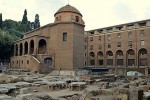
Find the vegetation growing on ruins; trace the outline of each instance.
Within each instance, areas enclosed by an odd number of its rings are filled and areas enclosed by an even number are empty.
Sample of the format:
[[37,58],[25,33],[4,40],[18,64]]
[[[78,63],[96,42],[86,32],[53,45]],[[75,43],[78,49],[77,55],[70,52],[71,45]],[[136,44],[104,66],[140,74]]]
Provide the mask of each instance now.
[[13,47],[13,42],[17,40],[22,38],[24,33],[40,27],[40,23],[39,16],[38,14],[35,15],[35,19],[34,22],[32,22],[28,21],[27,14],[27,10],[25,9],[22,19],[22,21],[16,21],[9,19],[7,19],[3,21],[2,14],[0,14],[0,60],[2,61],[7,59],[8,61],[11,55],[12,57]]

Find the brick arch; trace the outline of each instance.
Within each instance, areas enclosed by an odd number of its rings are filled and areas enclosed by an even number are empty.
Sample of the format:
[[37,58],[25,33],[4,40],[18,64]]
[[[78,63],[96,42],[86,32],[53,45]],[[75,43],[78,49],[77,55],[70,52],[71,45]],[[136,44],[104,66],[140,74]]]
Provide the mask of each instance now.
[[27,40],[24,44],[24,54],[28,54],[28,43]]
[[39,39],[38,48],[39,51],[38,52],[39,54],[43,54],[46,53],[46,47],[47,45],[46,40],[42,39],[40,41]]
[[95,66],[95,53],[94,52],[90,52],[89,55],[89,65],[91,66]]
[[52,58],[49,57],[44,59],[44,64],[45,64],[50,67],[52,66],[52,60],[53,62]]
[[124,65],[123,61],[124,63],[123,55],[124,55],[122,50],[117,50],[115,56],[115,60],[116,66],[118,66],[119,67]]
[[103,56],[104,56],[102,51],[99,51],[97,54],[97,59],[98,63],[97,61],[98,66],[100,66],[104,65],[104,63]]
[[23,44],[21,42],[19,46],[20,50],[19,52],[20,56],[23,55]]
[[107,65],[108,66],[112,66],[113,64],[113,52],[111,51],[107,51],[106,53]]
[[143,48],[139,50],[138,53],[138,63],[139,61],[138,65],[141,66],[147,66],[147,58],[148,60],[147,56],[148,52],[147,54],[147,49]]
[[31,40],[30,43],[30,54],[33,54],[34,52],[34,40]]
[[129,66],[135,66],[136,57],[135,56],[135,51],[133,49],[129,49],[128,51],[127,49],[126,58],[126,65]]

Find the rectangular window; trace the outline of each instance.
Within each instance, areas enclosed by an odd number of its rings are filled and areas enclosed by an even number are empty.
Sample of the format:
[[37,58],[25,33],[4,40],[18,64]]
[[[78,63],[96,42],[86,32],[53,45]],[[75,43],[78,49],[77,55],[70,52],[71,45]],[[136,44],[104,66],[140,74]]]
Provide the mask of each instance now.
[[118,33],[117,36],[117,38],[121,38],[121,33]]
[[128,37],[131,38],[132,36],[132,32],[128,32]]
[[85,50],[87,47],[88,46],[85,46]]
[[90,41],[93,41],[93,37],[90,37]]
[[107,35],[109,36],[107,38],[109,42],[111,39],[111,35]]
[[101,41],[101,36],[99,36],[99,40]]
[[85,58],[87,56],[85,52],[84,55]]
[[27,64],[29,64],[29,60],[27,60]]
[[86,65],[86,61],[84,61],[84,65]]
[[90,60],[90,65],[95,65],[95,61],[94,60]]
[[107,65],[113,65],[113,59],[107,59]]
[[132,41],[129,41],[128,44],[128,45],[131,49],[132,45]]
[[140,43],[141,46],[144,46],[145,42],[144,40],[141,40]]
[[144,36],[144,30],[140,30],[140,35],[143,36]]
[[111,48],[111,44],[108,44],[108,48]]
[[103,60],[99,60],[98,63],[99,61],[99,65],[103,65]]
[[101,50],[102,49],[102,45],[100,43],[99,45],[99,49]]
[[67,33],[65,31],[63,34],[63,41],[67,41]]
[[121,42],[118,42],[118,47],[121,47]]

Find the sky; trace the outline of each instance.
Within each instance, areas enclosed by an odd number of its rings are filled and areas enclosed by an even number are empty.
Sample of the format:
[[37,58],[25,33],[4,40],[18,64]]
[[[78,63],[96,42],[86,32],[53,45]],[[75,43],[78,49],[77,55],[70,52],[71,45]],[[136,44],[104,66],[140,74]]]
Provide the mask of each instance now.
[[[72,6],[73,6],[79,10],[83,16],[83,19],[85,23],[85,31],[90,30],[116,25],[132,22],[137,21],[148,19],[150,19],[150,0],[69,0],[69,4]],[[3,13],[3,20],[7,19],[11,19],[17,21],[21,21],[23,16],[24,10],[27,9],[27,14],[28,20],[33,22],[37,13],[38,15],[39,13],[41,26],[45,25],[49,23],[53,23],[54,21],[54,15],[57,11],[60,8],[68,4],[68,0],[0,0],[0,13]]]

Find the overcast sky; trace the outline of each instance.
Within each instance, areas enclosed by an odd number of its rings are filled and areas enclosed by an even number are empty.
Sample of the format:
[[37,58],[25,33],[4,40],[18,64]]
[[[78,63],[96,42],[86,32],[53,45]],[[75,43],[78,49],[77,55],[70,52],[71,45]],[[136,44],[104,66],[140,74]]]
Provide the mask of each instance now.
[[[81,12],[83,16],[83,20],[85,21],[85,26],[86,24],[85,30],[90,30],[104,27],[121,24],[131,22],[148,19],[150,19],[150,0],[70,0],[69,3],[71,5],[75,7]],[[40,18],[41,26],[45,25],[49,23],[53,23],[54,21],[54,13],[57,12],[58,9],[68,4],[68,0],[0,0],[0,13],[3,13],[3,20],[8,19],[16,20],[17,21],[21,21],[25,9],[27,9],[28,16],[27,14],[27,16],[29,21],[34,21],[35,15],[35,14],[39,14]]]

